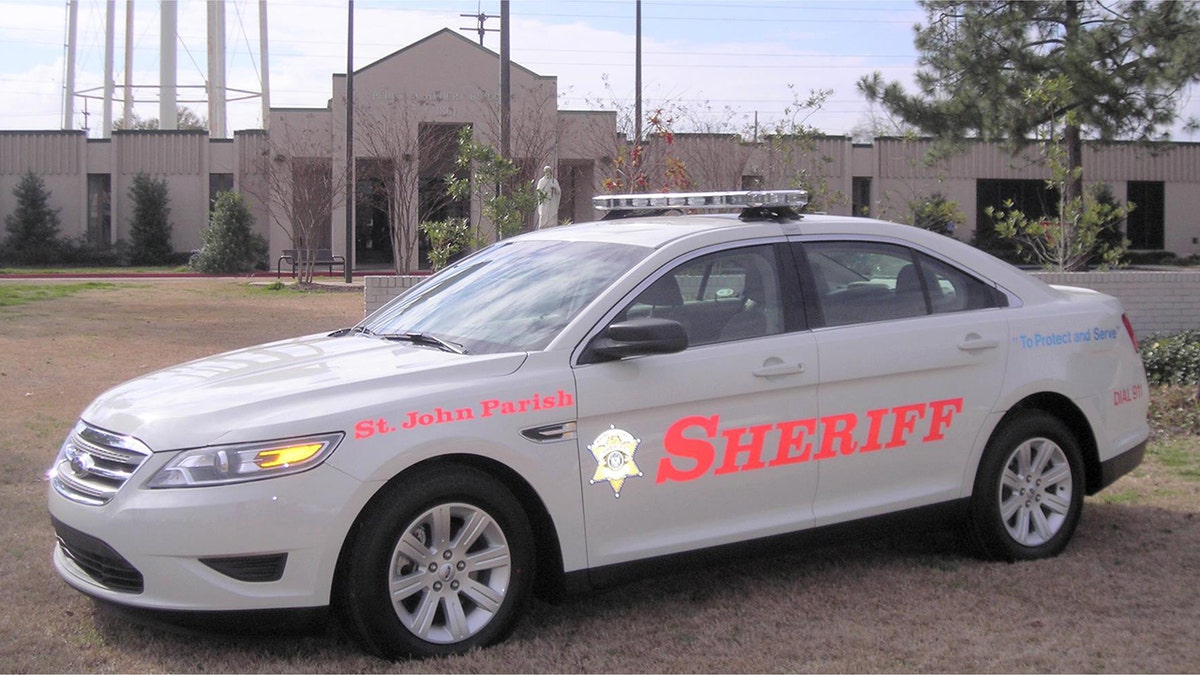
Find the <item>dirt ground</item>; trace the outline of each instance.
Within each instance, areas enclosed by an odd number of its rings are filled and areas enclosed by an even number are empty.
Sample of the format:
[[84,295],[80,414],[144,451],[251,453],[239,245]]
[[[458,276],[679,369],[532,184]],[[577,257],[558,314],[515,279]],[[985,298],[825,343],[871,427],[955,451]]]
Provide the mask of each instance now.
[[1052,560],[1012,565],[979,562],[964,553],[949,533],[901,537],[797,552],[647,580],[551,605],[534,601],[510,641],[490,649],[446,660],[390,663],[364,656],[335,626],[297,632],[285,626],[267,638],[224,633],[193,633],[150,627],[104,610],[57,579],[49,562],[54,539],[45,508],[44,472],[83,406],[109,386],[159,367],[195,357],[273,339],[349,326],[362,316],[362,293],[305,293],[249,289],[245,281],[195,279],[125,282],[67,297],[0,309],[0,595],[0,672],[653,672],[935,671],[948,672],[1196,672],[1200,665],[1200,498],[1195,482],[1160,469],[1152,461],[1087,504],[1076,539],[1064,554]]

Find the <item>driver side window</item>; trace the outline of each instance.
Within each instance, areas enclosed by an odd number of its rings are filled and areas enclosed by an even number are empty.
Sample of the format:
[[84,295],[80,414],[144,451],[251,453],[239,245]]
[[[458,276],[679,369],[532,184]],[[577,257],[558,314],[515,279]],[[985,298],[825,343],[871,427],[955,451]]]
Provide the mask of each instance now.
[[778,334],[785,329],[777,260],[774,248],[767,245],[715,252],[684,262],[657,279],[636,297],[623,314],[626,319],[653,317],[672,319],[682,324],[687,331],[690,346],[701,345]]

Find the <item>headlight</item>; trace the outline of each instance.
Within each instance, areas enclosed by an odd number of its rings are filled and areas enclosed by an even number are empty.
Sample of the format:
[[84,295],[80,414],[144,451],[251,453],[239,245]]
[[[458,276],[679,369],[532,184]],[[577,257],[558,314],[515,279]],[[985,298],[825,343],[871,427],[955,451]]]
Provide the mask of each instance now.
[[341,432],[323,435],[261,442],[199,448],[181,452],[158,471],[145,485],[149,488],[175,488],[223,485],[265,479],[302,472],[316,467],[330,455],[344,437]]

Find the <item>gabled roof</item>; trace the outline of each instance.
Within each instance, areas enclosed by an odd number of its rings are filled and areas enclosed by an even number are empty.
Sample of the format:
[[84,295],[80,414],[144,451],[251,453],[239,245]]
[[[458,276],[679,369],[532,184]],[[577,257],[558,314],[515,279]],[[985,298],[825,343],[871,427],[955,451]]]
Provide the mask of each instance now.
[[[448,28],[444,28],[404,47],[367,65],[355,70],[355,76],[382,64],[422,45],[435,40],[453,39],[464,48],[477,50],[497,60],[497,68],[500,56],[495,52]],[[511,67],[532,77],[542,79],[555,79],[555,76],[547,76],[536,73],[515,62],[511,62]]]

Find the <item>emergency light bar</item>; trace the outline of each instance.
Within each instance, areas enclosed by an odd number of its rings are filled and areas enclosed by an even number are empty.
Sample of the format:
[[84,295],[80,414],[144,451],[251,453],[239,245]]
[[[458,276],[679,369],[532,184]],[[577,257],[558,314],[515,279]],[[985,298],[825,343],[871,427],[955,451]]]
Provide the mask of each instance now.
[[772,190],[768,191],[748,191],[604,195],[593,197],[593,206],[600,211],[657,210],[684,209],[692,210],[749,209],[776,209],[783,208],[800,209],[808,203],[807,192],[803,190]]

